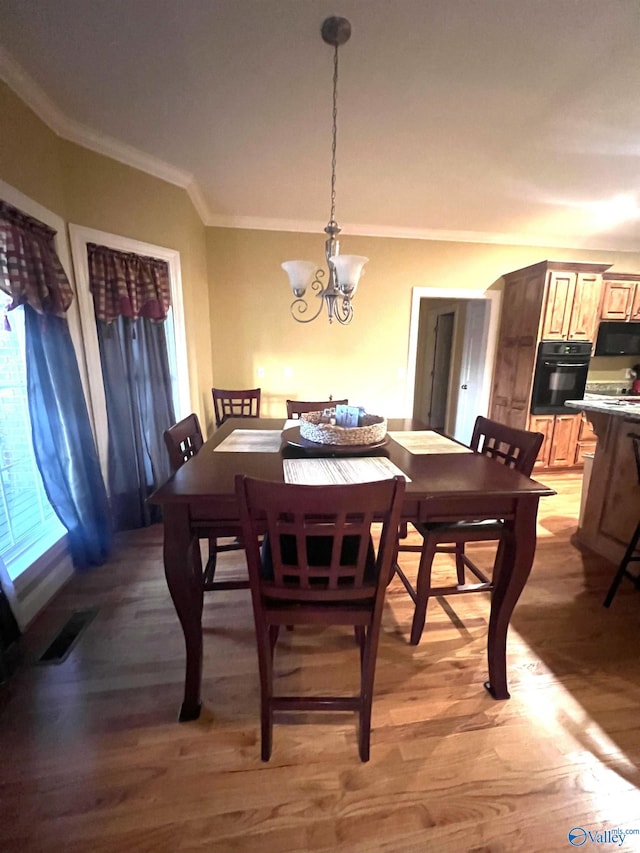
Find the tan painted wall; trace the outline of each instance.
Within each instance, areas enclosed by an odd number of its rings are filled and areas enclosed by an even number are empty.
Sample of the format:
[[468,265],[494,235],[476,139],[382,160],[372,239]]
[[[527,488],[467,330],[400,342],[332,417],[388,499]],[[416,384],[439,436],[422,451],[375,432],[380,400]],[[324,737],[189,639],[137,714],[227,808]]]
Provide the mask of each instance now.
[[211,395],[212,377],[209,305],[205,229],[186,192],[180,188],[57,137],[4,84],[0,83],[0,177],[20,191],[57,213],[69,222],[180,251],[192,405],[209,429],[213,424]]
[[309,258],[323,265],[324,235],[206,228],[201,223],[185,191],[56,137],[4,84],[0,83],[0,178],[73,223],[176,249],[181,253],[193,406],[211,428],[210,386],[264,388],[264,414],[281,416],[286,397],[324,398],[330,394],[346,397],[372,410],[391,415],[405,413],[405,385],[412,287],[484,290],[498,282],[502,273],[545,259],[607,262],[622,272],[640,272],[640,254],[428,241],[342,236],[342,252],[368,255],[370,260],[355,300],[355,319],[349,327],[329,326],[324,317],[307,326],[296,324],[288,314],[292,298],[280,263],[288,258]]
[[263,387],[265,415],[282,416],[286,398],[325,399],[330,393],[389,416],[406,414],[404,373],[407,367],[412,287],[428,287],[483,290],[500,285],[501,274],[546,259],[612,263],[620,271],[640,271],[640,254],[410,240],[354,237],[342,234],[341,251],[370,257],[355,299],[355,317],[349,327],[330,326],[324,317],[306,326],[295,323],[288,312],[292,298],[281,261],[302,258],[323,263],[323,235],[208,228],[207,232],[211,295],[211,323],[214,346],[213,359],[214,383],[222,387]]
[[66,209],[64,187],[64,178],[60,155],[59,138],[0,80],[0,177],[23,193],[61,217],[66,219]]

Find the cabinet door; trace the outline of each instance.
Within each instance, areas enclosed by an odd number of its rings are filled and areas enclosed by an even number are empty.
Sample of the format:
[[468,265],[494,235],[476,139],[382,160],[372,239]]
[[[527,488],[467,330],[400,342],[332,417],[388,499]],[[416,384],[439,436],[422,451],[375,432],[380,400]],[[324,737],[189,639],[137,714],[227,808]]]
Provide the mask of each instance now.
[[503,402],[494,400],[490,412],[490,418],[496,422],[509,426],[513,426],[510,422],[511,416],[511,407],[509,402]]
[[499,342],[498,350],[499,354],[495,364],[493,386],[490,413],[491,418],[502,423],[508,423],[504,418],[504,413],[509,411],[514,383],[514,375],[517,351],[517,341],[512,338],[506,339],[502,338]]
[[566,340],[569,332],[569,324],[576,285],[577,274],[573,272],[550,272],[541,333],[542,340]]
[[578,273],[570,318],[567,340],[595,341],[596,331],[602,295],[602,276],[597,274]]
[[635,294],[630,319],[633,321],[640,321],[640,285],[636,284]]
[[544,439],[533,468],[544,468],[548,467],[552,441],[555,417],[554,415],[530,415],[528,427],[529,430],[543,433]]
[[611,280],[605,282],[604,292],[602,304],[601,319],[606,320],[615,320],[624,321],[628,320],[631,314],[634,301],[636,286],[636,282],[626,281],[617,281]]
[[518,422],[519,428],[525,428],[526,414],[529,410],[536,356],[536,347],[534,342],[529,343],[526,338],[527,343],[520,343],[515,349],[515,361],[513,377],[513,387],[511,401],[513,408],[524,412],[524,419]]
[[595,453],[596,441],[577,441],[575,457],[574,463],[576,466],[580,465],[584,465],[584,453]]
[[578,438],[579,441],[589,441],[596,442],[597,438],[592,425],[588,419],[584,412],[580,416],[580,422]]
[[549,459],[549,468],[564,467],[570,467],[575,464],[577,440],[581,421],[581,415],[556,415]]

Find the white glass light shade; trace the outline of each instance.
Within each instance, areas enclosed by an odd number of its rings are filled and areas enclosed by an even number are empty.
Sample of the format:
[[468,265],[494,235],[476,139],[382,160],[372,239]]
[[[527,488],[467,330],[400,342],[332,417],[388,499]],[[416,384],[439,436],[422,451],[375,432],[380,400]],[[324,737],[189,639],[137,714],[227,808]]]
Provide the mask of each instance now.
[[288,275],[291,289],[295,297],[299,298],[303,296],[313,277],[316,271],[316,264],[310,261],[297,260],[285,261],[281,265]]
[[330,258],[336,272],[338,289],[343,295],[351,297],[355,292],[364,266],[369,260],[367,257],[354,255],[337,255]]

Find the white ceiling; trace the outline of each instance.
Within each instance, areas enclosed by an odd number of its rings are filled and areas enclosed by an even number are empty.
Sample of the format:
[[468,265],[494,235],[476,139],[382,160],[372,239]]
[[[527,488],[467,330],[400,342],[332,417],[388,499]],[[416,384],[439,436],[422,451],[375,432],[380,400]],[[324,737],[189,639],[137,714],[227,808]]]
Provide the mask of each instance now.
[[[352,38],[340,51],[336,214],[344,233],[518,242],[543,245],[640,251],[640,219],[633,203],[640,198],[640,1],[634,0],[276,0],[2,0],[0,7],[0,74],[59,134],[188,187],[206,224],[320,231],[329,218],[330,195],[332,49],[320,39],[323,18],[337,14],[351,19]],[[611,201],[625,195],[622,209]]]

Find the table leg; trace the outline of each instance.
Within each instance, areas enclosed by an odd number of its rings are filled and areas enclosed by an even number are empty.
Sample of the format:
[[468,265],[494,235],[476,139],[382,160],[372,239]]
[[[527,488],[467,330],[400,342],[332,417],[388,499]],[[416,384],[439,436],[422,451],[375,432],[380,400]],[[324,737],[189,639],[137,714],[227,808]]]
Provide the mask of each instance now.
[[179,722],[194,720],[199,717],[201,708],[200,696],[203,652],[202,631],[203,587],[199,539],[191,533],[188,506],[180,504],[166,504],[164,508],[164,565],[167,584],[184,634],[186,653],[186,668],[184,697],[179,716]]
[[510,699],[507,684],[506,651],[507,632],[512,613],[526,583],[532,567],[536,544],[536,521],[539,498],[535,496],[518,497],[514,521],[508,523],[508,533],[501,543],[496,563],[497,577],[492,595],[488,640],[488,658],[489,680],[484,685],[495,699]]

